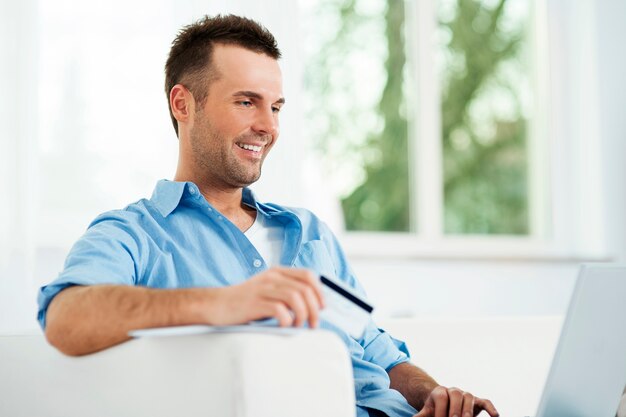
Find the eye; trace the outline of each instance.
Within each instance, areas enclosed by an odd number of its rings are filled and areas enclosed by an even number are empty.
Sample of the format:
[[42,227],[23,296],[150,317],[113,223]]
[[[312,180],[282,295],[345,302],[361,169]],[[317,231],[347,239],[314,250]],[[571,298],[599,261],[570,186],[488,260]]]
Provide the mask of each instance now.
[[242,100],[244,101],[240,101],[237,103],[244,107],[251,107],[253,105],[251,101],[247,100]]
[[281,109],[282,108],[278,107],[274,106],[273,108],[272,106],[272,111],[275,113],[279,113]]

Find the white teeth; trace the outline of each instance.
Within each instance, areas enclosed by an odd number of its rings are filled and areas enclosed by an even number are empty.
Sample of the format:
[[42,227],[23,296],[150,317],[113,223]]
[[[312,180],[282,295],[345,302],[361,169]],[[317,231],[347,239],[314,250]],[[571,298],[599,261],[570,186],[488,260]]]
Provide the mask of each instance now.
[[256,152],[260,152],[261,151],[263,147],[261,146],[257,146],[246,144],[241,143],[237,143],[237,144],[240,148]]

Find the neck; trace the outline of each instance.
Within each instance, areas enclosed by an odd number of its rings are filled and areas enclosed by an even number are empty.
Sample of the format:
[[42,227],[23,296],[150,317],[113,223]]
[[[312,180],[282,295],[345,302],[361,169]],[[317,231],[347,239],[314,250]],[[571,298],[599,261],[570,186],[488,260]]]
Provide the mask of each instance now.
[[195,183],[206,200],[217,210],[243,231],[247,230],[252,224],[256,215],[255,210],[243,204],[242,197],[243,187],[238,187],[228,186],[211,178],[204,178],[192,175],[185,174],[179,167],[173,180],[183,182],[187,181]]
[[242,196],[242,188],[226,189],[219,189],[206,184],[207,183],[197,183],[199,189],[207,201],[226,217],[231,217],[231,215],[241,212],[243,207]]

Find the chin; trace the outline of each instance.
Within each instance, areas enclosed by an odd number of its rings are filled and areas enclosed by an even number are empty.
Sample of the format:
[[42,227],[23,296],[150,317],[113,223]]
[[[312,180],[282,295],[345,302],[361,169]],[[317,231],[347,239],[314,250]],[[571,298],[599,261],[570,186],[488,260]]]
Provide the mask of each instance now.
[[260,178],[260,172],[259,174],[252,177],[244,178],[239,178],[232,182],[236,184],[237,187],[242,188],[247,187],[258,181]]

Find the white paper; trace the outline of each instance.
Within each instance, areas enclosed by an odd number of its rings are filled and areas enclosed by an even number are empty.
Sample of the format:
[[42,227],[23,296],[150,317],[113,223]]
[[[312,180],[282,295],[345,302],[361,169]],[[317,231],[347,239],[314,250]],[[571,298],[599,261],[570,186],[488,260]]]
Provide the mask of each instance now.
[[285,335],[293,335],[310,329],[304,328],[298,328],[290,327],[288,328],[274,327],[266,325],[251,325],[221,326],[195,325],[164,327],[143,329],[138,329],[129,331],[128,335],[132,337],[163,337],[200,334],[213,333],[255,333]]

